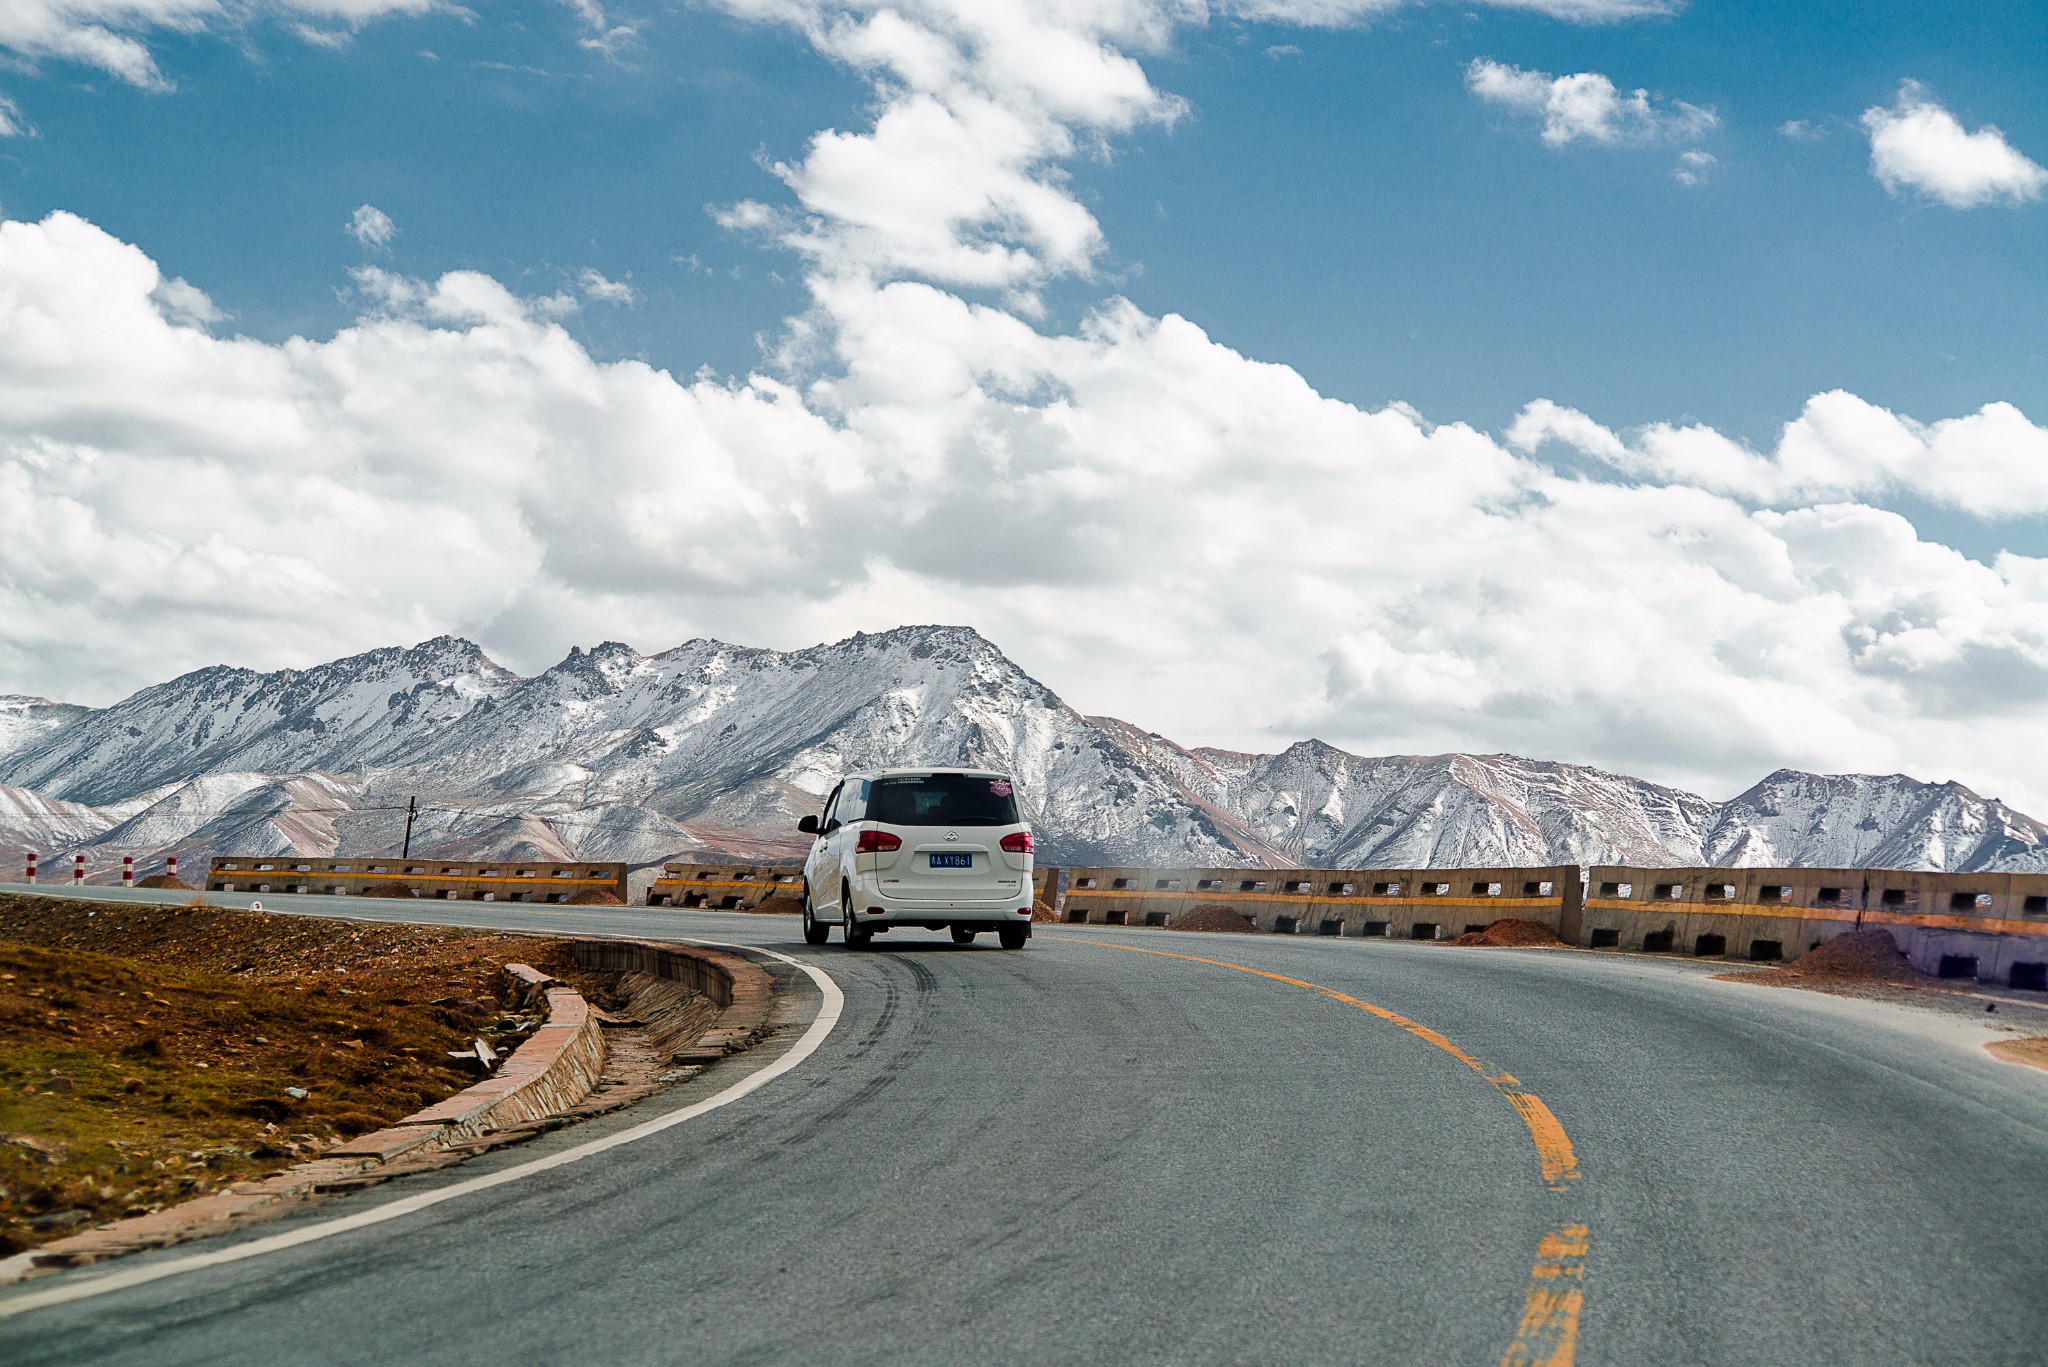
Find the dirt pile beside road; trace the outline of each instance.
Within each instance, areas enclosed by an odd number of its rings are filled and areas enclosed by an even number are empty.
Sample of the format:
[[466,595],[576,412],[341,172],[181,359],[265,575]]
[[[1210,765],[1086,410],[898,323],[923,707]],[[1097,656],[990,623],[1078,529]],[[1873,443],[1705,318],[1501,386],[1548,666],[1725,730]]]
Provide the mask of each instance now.
[[1523,918],[1502,918],[1487,925],[1482,931],[1463,933],[1447,943],[1454,945],[1505,947],[1570,947],[1551,927]]
[[1913,967],[1888,931],[1881,928],[1868,928],[1839,935],[1782,968],[1717,975],[1731,981],[1825,988],[1829,986],[1882,986],[1915,987],[1933,985],[1939,980]]
[[1254,922],[1228,906],[1220,904],[1204,904],[1192,908],[1172,918],[1167,928],[1176,930],[1258,934],[1263,933]]
[[586,889],[567,897],[567,904],[581,906],[623,906],[627,904],[616,893],[601,889]]
[[363,897],[386,898],[415,898],[418,894],[410,885],[396,881],[388,881],[366,885],[358,895]]
[[154,874],[138,880],[136,884],[137,888],[150,889],[196,891],[193,886],[174,876],[167,874]]

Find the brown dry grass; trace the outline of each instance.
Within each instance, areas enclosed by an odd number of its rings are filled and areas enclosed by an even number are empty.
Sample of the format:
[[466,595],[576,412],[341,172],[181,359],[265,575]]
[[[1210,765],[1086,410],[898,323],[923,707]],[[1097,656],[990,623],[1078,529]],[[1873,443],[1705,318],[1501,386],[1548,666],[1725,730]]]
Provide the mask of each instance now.
[[65,902],[0,896],[0,1253],[12,1252],[124,1213],[136,1213],[284,1167],[327,1143],[388,1124],[479,1079],[481,1073],[446,1056],[480,1034],[508,1051],[538,1016],[514,1007],[502,963],[521,961],[578,982],[565,941],[405,926],[370,926],[211,908]]

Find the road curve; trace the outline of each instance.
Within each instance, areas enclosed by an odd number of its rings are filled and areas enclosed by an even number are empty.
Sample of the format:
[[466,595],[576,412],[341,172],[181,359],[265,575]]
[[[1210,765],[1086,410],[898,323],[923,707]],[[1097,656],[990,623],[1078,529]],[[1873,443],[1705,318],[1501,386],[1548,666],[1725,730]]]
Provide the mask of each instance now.
[[[1931,1012],[1714,981],[1696,966],[1630,956],[1049,926],[1021,953],[906,932],[865,953],[804,947],[792,918],[638,909],[349,902],[349,914],[507,928],[694,937],[766,946],[823,968],[845,992],[844,1015],[811,1058],[743,1099],[632,1143],[329,1239],[0,1319],[5,1363],[828,1362],[1501,1363],[1572,1350],[1578,1363],[2040,1363],[2048,1353],[2048,1074],[1989,1059],[1976,1025]],[[261,1238],[520,1165],[641,1123],[721,1085],[717,1070],[669,1097],[445,1172],[408,1179],[239,1237]],[[105,1273],[102,1267],[0,1292],[0,1313],[12,1298]],[[335,914],[336,899],[284,897],[265,906]],[[784,1042],[723,1065],[734,1074],[769,1065]],[[120,1263],[186,1257],[200,1244]]]

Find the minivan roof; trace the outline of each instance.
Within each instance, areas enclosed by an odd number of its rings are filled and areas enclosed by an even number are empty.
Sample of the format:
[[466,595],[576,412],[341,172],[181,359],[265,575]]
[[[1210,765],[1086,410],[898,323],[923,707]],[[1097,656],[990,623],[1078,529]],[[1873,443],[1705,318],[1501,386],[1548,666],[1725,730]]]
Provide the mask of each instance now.
[[870,771],[859,771],[846,775],[850,779],[866,779],[871,780],[880,778],[942,774],[958,774],[968,776],[996,778],[1009,778],[1007,773],[988,769],[957,766],[913,766],[909,767],[895,767]]

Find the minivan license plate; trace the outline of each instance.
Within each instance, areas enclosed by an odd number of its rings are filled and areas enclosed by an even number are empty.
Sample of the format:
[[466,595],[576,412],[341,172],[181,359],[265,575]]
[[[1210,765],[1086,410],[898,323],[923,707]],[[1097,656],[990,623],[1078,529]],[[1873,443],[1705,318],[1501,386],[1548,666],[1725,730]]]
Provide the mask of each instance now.
[[934,853],[929,856],[931,868],[943,868],[966,869],[974,867],[971,853]]

